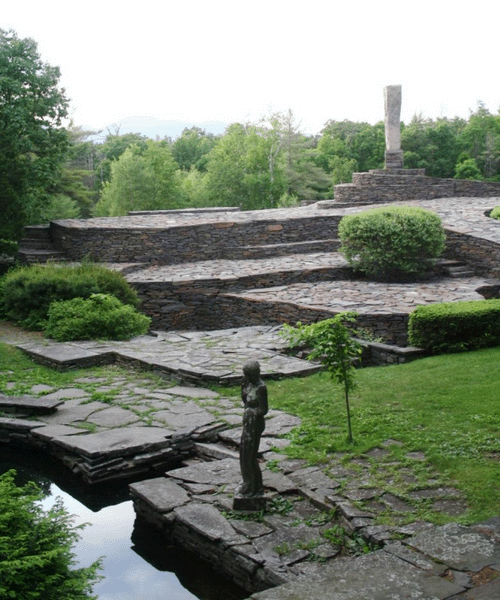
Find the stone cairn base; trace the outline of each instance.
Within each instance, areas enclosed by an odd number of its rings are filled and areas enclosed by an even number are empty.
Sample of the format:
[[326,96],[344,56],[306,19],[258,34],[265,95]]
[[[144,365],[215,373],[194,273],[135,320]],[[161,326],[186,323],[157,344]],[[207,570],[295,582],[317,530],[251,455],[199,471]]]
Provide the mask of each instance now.
[[352,183],[341,184],[334,186],[334,200],[321,203],[323,208],[328,208],[378,203],[388,203],[420,199],[425,200],[440,198],[465,197],[485,197],[500,196],[500,183],[468,180],[450,179],[427,177],[424,169],[403,169],[402,152],[386,153],[386,169],[374,170],[363,173],[353,173]]

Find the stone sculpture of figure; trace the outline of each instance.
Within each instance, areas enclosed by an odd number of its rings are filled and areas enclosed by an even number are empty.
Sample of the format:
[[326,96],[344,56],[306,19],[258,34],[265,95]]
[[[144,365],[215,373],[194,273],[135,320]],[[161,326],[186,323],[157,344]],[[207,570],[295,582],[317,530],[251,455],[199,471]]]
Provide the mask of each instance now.
[[263,493],[263,487],[262,476],[257,457],[261,436],[265,427],[265,416],[268,410],[267,388],[260,376],[260,364],[256,361],[248,361],[243,368],[244,378],[241,390],[242,400],[244,405],[243,426],[240,448],[240,464],[243,482],[238,491],[234,501],[234,508],[242,510],[258,510],[262,509]]

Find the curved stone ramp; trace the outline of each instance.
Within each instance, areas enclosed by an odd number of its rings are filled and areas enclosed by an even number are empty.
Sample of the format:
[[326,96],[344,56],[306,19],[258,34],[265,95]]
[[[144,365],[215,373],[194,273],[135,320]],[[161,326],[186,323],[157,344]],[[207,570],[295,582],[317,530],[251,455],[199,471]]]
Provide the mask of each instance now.
[[283,354],[286,342],[279,335],[280,327],[259,326],[201,332],[197,331],[181,332],[157,332],[151,335],[141,336],[125,342],[78,342],[58,343],[53,341],[21,343],[17,346],[35,360],[58,369],[78,368],[117,362],[136,365],[162,373],[175,380],[197,384],[201,383],[236,384],[242,380],[241,366],[248,360],[253,359],[260,361],[263,378],[275,378],[304,376],[318,371],[320,367],[307,361]]

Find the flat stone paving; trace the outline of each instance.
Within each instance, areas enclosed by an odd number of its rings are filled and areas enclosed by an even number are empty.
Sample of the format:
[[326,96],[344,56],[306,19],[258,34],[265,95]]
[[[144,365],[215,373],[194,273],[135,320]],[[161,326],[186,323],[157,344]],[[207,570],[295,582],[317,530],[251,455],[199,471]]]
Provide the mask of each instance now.
[[[91,227],[104,228],[133,228],[162,229],[179,225],[220,223],[225,222],[248,222],[256,219],[275,220],[332,214],[350,214],[366,209],[367,205],[345,208],[337,207],[334,200],[325,200],[303,207],[296,207],[284,209],[271,209],[252,211],[224,211],[199,213],[195,212],[184,212],[164,214],[160,212],[122,217],[112,217],[92,218],[84,220],[72,219],[61,221],[66,226],[83,229]],[[417,205],[435,211],[441,216],[444,225],[464,232],[471,232],[500,243],[500,223],[486,217],[484,213],[500,203],[500,197],[478,198],[458,198],[441,198],[430,200],[420,200],[392,203],[398,205]],[[384,206],[378,203],[374,206]]]
[[266,326],[249,327],[202,332],[193,331],[183,332],[157,332],[153,335],[141,336],[126,342],[81,342],[59,343],[50,340],[22,343],[17,346],[37,360],[59,367],[85,366],[113,361],[117,355],[122,362],[136,363],[159,372],[163,372],[179,381],[229,383],[238,383],[241,379],[241,367],[247,360],[256,359],[261,363],[262,374],[268,377],[299,376],[319,371],[318,365],[284,354],[285,340],[279,336],[280,327]]
[[478,288],[490,285],[493,280],[477,277],[455,278],[445,277],[434,279],[426,283],[402,284],[379,283],[364,281],[341,281],[306,283],[246,290],[232,293],[235,297],[258,301],[292,303],[296,305],[330,311],[334,313],[349,310],[355,311],[361,314],[410,314],[417,306],[439,302],[449,302],[475,300],[483,300],[484,296],[477,292]]

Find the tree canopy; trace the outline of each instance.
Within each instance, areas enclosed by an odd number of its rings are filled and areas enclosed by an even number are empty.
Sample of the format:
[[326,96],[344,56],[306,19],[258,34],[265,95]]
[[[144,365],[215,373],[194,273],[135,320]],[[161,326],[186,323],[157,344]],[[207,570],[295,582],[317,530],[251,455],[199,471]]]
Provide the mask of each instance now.
[[105,184],[100,199],[95,208],[94,213],[98,216],[117,216],[126,215],[129,211],[142,210],[173,209],[181,207],[181,195],[180,186],[176,175],[177,165],[173,159],[171,150],[169,146],[148,140],[144,142],[144,146],[134,145],[126,149],[117,161],[111,162],[111,180]]
[[36,42],[28,38],[21,40],[14,31],[0,30],[0,203],[3,215],[0,224],[0,251],[14,248],[13,243],[19,239],[24,225],[38,220],[42,209],[49,201],[51,188],[57,180],[68,148],[68,133],[62,122],[67,115],[68,103],[64,90],[59,87],[60,70],[41,61]]

